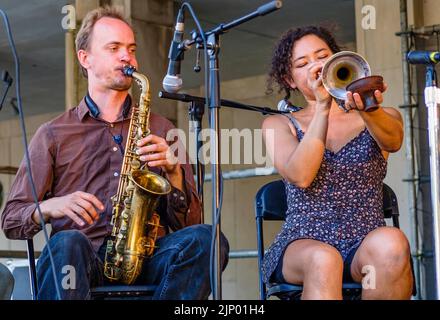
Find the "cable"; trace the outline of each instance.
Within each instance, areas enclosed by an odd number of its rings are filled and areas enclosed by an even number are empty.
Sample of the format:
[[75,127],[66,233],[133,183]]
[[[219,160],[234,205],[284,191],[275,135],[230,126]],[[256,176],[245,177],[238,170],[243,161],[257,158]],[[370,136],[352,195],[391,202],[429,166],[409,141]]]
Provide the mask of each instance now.
[[33,180],[32,175],[30,160],[28,149],[27,136],[25,126],[22,104],[21,100],[20,87],[20,68],[19,59],[16,50],[12,35],[8,18],[5,12],[0,8],[0,12],[3,17],[8,37],[8,39],[12,52],[14,59],[15,65],[16,87],[16,93],[18,105],[20,123],[23,136],[22,136],[26,161],[28,172],[29,181],[31,186],[33,196],[40,219],[41,226],[45,237],[46,245],[48,250],[54,278],[56,291],[58,300],[61,300],[61,297],[57,279],[55,269],[55,265],[53,259],[52,253],[49,244],[49,239],[40,207],[35,185]]

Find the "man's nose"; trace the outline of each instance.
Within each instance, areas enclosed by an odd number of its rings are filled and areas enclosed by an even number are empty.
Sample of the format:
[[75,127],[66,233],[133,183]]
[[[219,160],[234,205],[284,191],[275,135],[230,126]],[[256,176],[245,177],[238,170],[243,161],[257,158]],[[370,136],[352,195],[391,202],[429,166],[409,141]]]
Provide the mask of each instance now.
[[124,48],[122,50],[121,48],[120,55],[120,61],[123,62],[128,62],[126,63],[130,62],[131,58],[131,56],[128,50],[129,49]]

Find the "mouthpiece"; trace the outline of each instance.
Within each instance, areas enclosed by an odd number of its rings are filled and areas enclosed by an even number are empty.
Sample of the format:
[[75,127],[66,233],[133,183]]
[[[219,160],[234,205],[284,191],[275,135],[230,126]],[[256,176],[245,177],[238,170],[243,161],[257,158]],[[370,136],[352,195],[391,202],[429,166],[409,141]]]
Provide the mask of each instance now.
[[135,67],[130,65],[127,65],[123,67],[123,71],[124,75],[129,76],[131,77],[134,71],[135,73],[136,69]]

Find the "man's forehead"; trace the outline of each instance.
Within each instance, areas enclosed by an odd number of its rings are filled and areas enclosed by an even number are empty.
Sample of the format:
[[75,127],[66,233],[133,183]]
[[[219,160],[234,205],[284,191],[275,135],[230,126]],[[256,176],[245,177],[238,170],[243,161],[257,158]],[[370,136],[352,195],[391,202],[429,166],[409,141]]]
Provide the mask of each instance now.
[[116,42],[129,44],[134,43],[134,33],[132,29],[128,24],[121,20],[115,18],[105,17],[98,20],[95,24],[93,30],[93,37],[97,37],[102,41],[106,43],[111,43]]

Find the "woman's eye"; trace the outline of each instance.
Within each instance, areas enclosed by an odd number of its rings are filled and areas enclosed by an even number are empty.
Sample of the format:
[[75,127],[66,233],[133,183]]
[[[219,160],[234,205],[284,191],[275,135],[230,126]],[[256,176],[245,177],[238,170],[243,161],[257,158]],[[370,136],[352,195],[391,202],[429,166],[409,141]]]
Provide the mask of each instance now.
[[318,59],[324,59],[328,57],[328,55],[325,55],[318,57]]
[[305,62],[303,63],[297,64],[296,68],[297,66],[297,68],[301,68],[305,66],[306,66],[307,63]]

